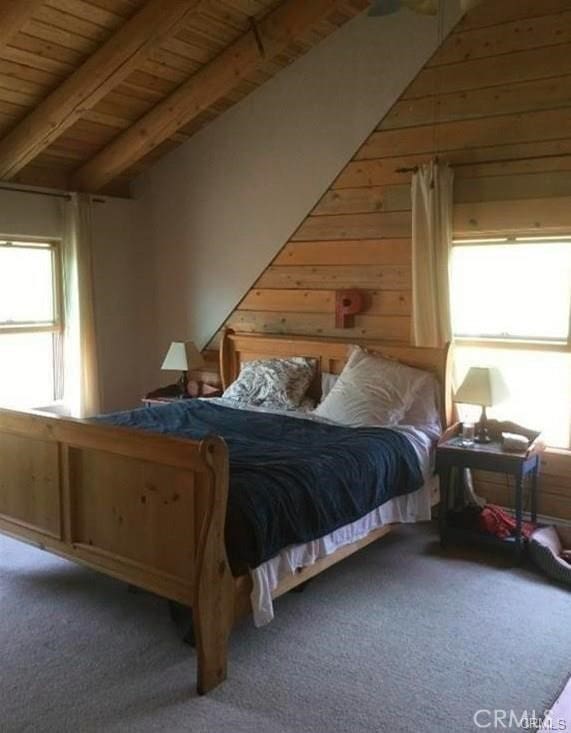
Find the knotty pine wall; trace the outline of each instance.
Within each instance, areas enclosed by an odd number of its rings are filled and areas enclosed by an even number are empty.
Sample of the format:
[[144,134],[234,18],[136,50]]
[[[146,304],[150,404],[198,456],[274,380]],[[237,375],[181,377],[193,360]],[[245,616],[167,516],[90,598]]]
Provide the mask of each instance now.
[[[361,337],[408,341],[410,333],[411,296],[411,249],[410,174],[397,170],[427,161],[436,153],[455,167],[455,228],[458,235],[498,229],[571,232],[571,121],[571,0],[487,0],[464,18],[339,175],[336,180],[230,316],[226,324],[240,331],[341,336],[353,341]],[[540,512],[571,519],[571,462],[567,454],[554,454],[547,457]],[[355,327],[341,332],[334,328],[334,289],[355,287],[369,291],[370,309],[355,319]],[[510,492],[490,474],[482,485],[488,498],[508,504]]]

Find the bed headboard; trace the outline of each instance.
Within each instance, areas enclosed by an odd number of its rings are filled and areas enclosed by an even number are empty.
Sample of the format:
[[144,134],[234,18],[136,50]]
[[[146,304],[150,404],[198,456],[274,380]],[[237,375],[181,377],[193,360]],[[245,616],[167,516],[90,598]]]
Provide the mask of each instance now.
[[[220,370],[224,390],[237,378],[242,363],[256,359],[298,356],[314,358],[318,364],[316,384],[313,389],[315,397],[319,396],[320,388],[320,376],[322,372],[340,373],[347,361],[350,343],[344,340],[273,335],[259,335],[236,333],[230,330],[225,330],[220,349]],[[380,341],[358,340],[359,345],[383,356],[435,374],[441,387],[442,417],[446,426],[452,423],[452,400],[450,371],[449,344],[442,348],[426,348]]]

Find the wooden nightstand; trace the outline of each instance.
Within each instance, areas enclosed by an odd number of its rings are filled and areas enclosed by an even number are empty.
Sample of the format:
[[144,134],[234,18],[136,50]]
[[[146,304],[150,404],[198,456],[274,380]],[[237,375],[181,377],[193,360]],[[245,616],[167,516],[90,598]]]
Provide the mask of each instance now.
[[178,385],[170,385],[166,387],[159,388],[149,393],[142,398],[143,404],[148,407],[182,401],[199,397],[219,397],[222,393],[222,389],[203,383],[199,383],[199,387],[196,394],[191,394],[181,395],[179,390]]
[[152,397],[148,396],[153,393],[148,393],[150,394],[146,396],[141,400],[145,407],[150,407],[158,405],[184,401],[187,399],[193,399],[190,396],[186,397]]
[[[436,467],[440,480],[441,501],[439,514],[441,543],[445,546],[447,542],[452,536],[461,537],[467,530],[449,527],[449,516],[451,497],[451,477],[453,469],[459,469],[460,475],[463,468],[477,469],[515,476],[515,510],[516,528],[515,537],[503,542],[512,543],[517,559],[520,559],[524,544],[522,533],[523,513],[523,491],[525,478],[530,477],[531,500],[530,505],[531,522],[535,522],[537,517],[537,498],[539,467],[544,445],[538,433],[526,430],[512,423],[500,423],[490,420],[489,427],[493,442],[486,444],[475,443],[468,447],[463,445],[458,429],[454,435],[449,433],[437,448],[436,459]],[[513,432],[526,435],[532,442],[525,452],[508,452],[502,449],[501,432]],[[473,534],[489,541],[503,541],[488,535],[481,535],[474,531]]]

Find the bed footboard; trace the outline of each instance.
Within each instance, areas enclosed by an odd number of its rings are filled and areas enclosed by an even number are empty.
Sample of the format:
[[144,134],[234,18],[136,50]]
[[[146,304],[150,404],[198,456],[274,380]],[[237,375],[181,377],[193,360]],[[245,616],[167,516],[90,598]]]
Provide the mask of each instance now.
[[197,644],[198,692],[205,693],[226,677],[227,644],[233,617],[233,585],[224,544],[224,527],[228,487],[228,455],[224,440],[214,437],[199,441],[190,441],[82,421],[37,414],[0,410],[0,531],[130,583],[192,607]]

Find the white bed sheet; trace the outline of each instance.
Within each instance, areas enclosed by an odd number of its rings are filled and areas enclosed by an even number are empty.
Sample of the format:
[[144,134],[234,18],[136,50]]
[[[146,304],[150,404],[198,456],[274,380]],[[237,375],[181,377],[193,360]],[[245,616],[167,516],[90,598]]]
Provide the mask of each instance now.
[[299,568],[309,567],[322,558],[326,557],[341,548],[365,537],[372,531],[387,524],[429,521],[431,514],[432,497],[437,490],[437,481],[433,479],[416,492],[392,499],[358,520],[335,531],[317,540],[284,548],[275,556],[254,569],[250,570],[253,586],[251,597],[254,624],[258,627],[264,626],[274,618],[273,593],[281,581],[297,572]]
[[[409,439],[417,455],[425,483],[416,492],[391,499],[351,524],[346,525],[325,536],[313,541],[290,546],[283,549],[274,557],[249,571],[253,582],[251,597],[254,624],[258,627],[268,624],[274,617],[272,594],[282,580],[297,573],[298,569],[308,567],[339,549],[363,538],[373,530],[388,524],[427,521],[431,519],[431,507],[437,499],[438,485],[433,469],[435,444],[440,432],[437,415],[435,420],[424,426],[392,426],[391,429],[398,430]],[[210,398],[209,401],[231,408],[280,414],[301,419],[331,423],[307,410],[289,411],[258,407],[245,407],[223,398]]]

